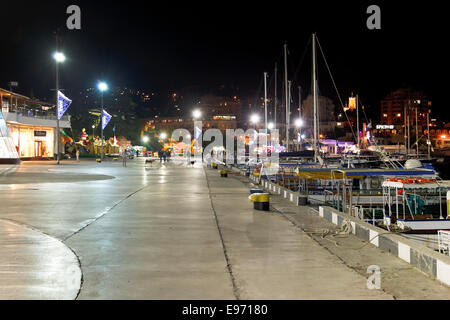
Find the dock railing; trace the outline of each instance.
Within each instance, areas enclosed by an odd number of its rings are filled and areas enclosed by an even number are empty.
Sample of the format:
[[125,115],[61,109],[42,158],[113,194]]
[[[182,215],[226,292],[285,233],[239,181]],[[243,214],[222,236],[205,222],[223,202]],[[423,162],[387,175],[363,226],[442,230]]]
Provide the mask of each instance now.
[[447,231],[442,230],[438,231],[438,246],[439,252],[449,255],[450,255],[450,231]]

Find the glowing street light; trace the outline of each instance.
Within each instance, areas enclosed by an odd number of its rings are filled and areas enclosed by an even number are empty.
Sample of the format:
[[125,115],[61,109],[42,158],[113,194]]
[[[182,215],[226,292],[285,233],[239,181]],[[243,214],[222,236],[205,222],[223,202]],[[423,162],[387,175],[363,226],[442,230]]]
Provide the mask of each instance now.
[[250,118],[251,123],[256,125],[258,122],[259,124],[260,118],[258,114],[253,114]]
[[61,52],[54,52],[53,56],[54,60],[58,63],[63,63],[66,59],[65,55]]
[[99,82],[97,86],[101,93],[102,92],[107,91],[108,89],[108,85],[104,82]]
[[268,124],[268,129],[272,130],[273,128],[274,130],[274,122],[273,124],[272,122]]
[[165,140],[167,138],[167,134],[163,132],[163,133],[160,134],[160,138],[163,140]]
[[144,143],[148,143],[150,139],[149,138],[148,136],[144,136],[142,139],[142,140]]
[[302,119],[297,119],[295,122],[295,125],[297,128],[301,128],[302,127],[304,123]]
[[198,119],[201,118],[202,114],[200,110],[196,109],[198,110],[194,110],[193,113],[193,117],[194,119]]

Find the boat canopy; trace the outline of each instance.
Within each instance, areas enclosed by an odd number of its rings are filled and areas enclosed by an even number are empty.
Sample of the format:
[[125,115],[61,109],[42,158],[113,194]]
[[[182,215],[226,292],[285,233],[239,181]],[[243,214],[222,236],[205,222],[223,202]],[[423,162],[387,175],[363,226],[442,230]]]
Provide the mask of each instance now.
[[297,170],[297,175],[302,178],[309,179],[320,179],[325,180],[342,179],[346,178],[351,179],[363,179],[367,177],[375,176],[386,177],[414,177],[419,176],[421,177],[426,176],[435,177],[436,173],[432,170],[424,169],[353,169],[317,168],[302,168]]

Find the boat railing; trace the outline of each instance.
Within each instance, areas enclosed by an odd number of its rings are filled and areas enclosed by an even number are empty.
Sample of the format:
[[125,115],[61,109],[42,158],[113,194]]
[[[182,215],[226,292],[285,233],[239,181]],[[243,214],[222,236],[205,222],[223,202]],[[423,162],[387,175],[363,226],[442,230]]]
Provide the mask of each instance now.
[[450,255],[450,231],[439,230],[438,233],[438,249],[440,253],[444,253],[445,254]]

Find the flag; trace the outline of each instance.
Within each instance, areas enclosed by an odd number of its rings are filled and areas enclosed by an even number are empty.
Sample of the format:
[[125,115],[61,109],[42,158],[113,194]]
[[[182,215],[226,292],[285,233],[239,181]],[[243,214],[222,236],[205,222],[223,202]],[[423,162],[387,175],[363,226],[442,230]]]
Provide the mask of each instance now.
[[57,99],[58,103],[57,108],[57,119],[60,120],[63,116],[66,111],[72,102],[72,100],[68,99],[64,94],[59,91],[58,90],[58,95]]
[[102,129],[104,130],[106,126],[107,126],[111,119],[111,115],[109,115],[104,109],[102,112]]

